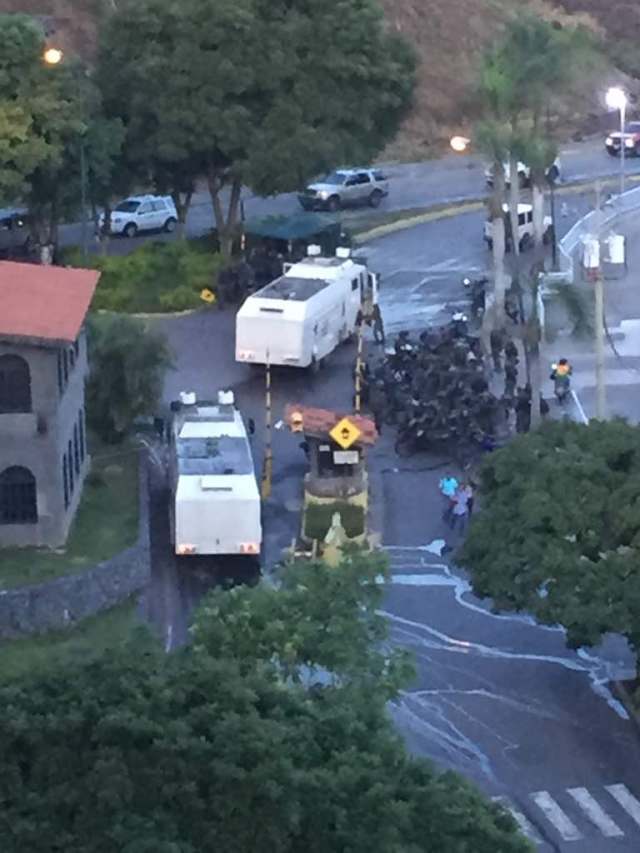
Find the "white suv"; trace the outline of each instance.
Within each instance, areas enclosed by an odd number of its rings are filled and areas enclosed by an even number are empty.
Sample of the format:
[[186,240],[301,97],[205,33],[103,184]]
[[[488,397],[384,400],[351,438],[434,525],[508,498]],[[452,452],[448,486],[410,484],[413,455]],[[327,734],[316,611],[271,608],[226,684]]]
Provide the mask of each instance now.
[[[150,195],[128,197],[116,205],[111,214],[110,227],[111,234],[133,237],[139,232],[154,230],[163,230],[170,233],[175,229],[177,222],[177,214],[174,202],[170,196],[165,197]],[[104,222],[104,212],[100,217],[99,224],[102,229]]]

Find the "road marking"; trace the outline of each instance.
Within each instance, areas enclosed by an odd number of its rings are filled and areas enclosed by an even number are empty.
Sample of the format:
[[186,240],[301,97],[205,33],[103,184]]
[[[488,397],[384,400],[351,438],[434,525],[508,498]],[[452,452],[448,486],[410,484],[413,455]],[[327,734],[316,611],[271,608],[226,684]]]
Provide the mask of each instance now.
[[537,843],[541,843],[542,840],[533,827],[525,815],[514,807],[508,798],[503,796],[496,796],[491,799],[505,808],[512,816],[516,822],[521,832],[530,839]]
[[575,390],[571,388],[571,394],[579,414],[582,421],[585,425],[589,423],[589,421],[586,415],[583,407],[579,399]]
[[542,791],[531,794],[531,798],[542,811],[558,832],[564,841],[576,841],[582,839],[582,835],[574,824],[547,791]]
[[591,795],[586,788],[582,787],[567,789],[568,794],[572,797],[584,812],[588,818],[605,837],[621,837],[625,834]]
[[173,624],[169,623],[167,631],[167,636],[165,646],[165,653],[169,653],[171,651],[173,639]]
[[640,827],[640,801],[633,796],[624,784],[615,784],[604,787],[608,792]]

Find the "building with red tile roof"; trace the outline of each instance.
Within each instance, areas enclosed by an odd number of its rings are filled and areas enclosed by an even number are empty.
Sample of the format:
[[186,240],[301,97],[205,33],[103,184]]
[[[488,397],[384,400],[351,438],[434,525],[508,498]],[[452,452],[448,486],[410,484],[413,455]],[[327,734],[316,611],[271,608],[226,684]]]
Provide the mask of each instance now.
[[92,299],[100,275],[99,271],[0,261],[0,338],[36,342],[46,345],[70,344],[77,339]]
[[88,368],[86,341],[83,327],[99,277],[96,271],[0,261],[0,546],[60,546],[65,542],[71,522],[78,505],[89,462],[86,444],[84,389]]

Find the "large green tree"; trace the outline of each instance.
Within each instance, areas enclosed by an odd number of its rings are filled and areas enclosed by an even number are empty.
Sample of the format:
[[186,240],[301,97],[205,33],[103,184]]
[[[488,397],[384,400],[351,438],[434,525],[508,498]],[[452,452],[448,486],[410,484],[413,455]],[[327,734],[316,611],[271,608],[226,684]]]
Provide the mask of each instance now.
[[[386,660],[373,600],[379,597],[374,576],[385,567],[353,556],[335,570],[319,564],[290,563],[284,571],[281,589],[263,587],[213,597],[198,616],[194,646],[165,657],[141,639],[103,659],[63,666],[0,689],[5,721],[0,732],[0,825],[5,853],[51,853],[60,849],[68,853],[196,853],[217,850],[227,853],[326,853],[332,851],[391,853],[525,853],[531,849],[507,814],[455,774],[436,772],[428,763],[408,755],[385,710],[389,692],[373,678],[376,656]],[[301,665],[328,666],[332,677],[317,685],[294,675]],[[293,657],[284,647],[287,632],[295,652]],[[331,597],[341,591],[346,601]]]
[[173,364],[165,336],[145,326],[143,320],[118,314],[93,314],[88,325],[88,336],[90,371],[87,387],[87,415],[92,427],[105,441],[116,442],[123,439],[130,430],[136,418],[152,415],[157,412],[161,397],[165,372]]
[[87,187],[89,196],[103,199],[105,185],[111,183],[123,137],[121,123],[116,119],[107,120],[102,116],[100,96],[92,81],[73,57],[67,55],[59,65],[47,65],[44,59],[45,39],[42,27],[31,17],[20,15],[0,15],[0,198],[5,205],[24,203],[30,210],[34,242],[41,246],[56,246],[58,221],[78,212],[80,199],[81,151],[83,146],[87,166]]
[[539,430],[518,438],[486,460],[480,474],[480,510],[475,514],[466,540],[457,556],[461,564],[470,570],[475,591],[481,596],[491,596],[497,609],[526,610],[545,624],[561,624],[566,627],[569,646],[596,645],[608,631],[624,634],[636,652],[640,652],[640,576],[638,572],[640,539],[640,429],[622,421],[592,422],[587,426],[556,421],[543,424]]
[[384,28],[381,11],[374,0],[210,0],[124,0],[110,17],[101,37],[100,82],[111,113],[122,118],[127,129],[127,155],[157,183],[171,188],[183,218],[198,176],[206,179],[223,248],[227,253],[239,215],[240,192],[243,184],[262,195],[297,189],[306,179],[341,162],[369,162],[393,136],[410,102],[414,77],[414,59],[406,43]]

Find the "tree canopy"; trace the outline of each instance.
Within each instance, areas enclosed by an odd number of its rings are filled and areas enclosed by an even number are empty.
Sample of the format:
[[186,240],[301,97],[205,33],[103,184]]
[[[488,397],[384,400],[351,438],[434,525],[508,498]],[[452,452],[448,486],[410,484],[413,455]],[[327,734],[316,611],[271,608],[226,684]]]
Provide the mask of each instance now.
[[[304,0],[182,0],[124,0],[110,17],[101,37],[100,83],[110,112],[125,121],[127,156],[158,183],[171,188],[175,196],[188,197],[198,176],[206,176],[213,202],[218,232],[223,236],[237,222],[240,187],[244,184],[262,195],[298,189],[305,180],[342,162],[369,162],[393,136],[410,103],[414,77],[414,57],[404,41],[384,29],[381,11],[373,0],[327,0],[321,4]],[[227,212],[223,210],[220,190],[230,187]]]
[[153,415],[158,409],[165,373],[172,363],[170,352],[164,336],[148,328],[143,321],[133,317],[113,314],[97,314],[90,317],[88,335],[90,373],[87,385],[87,413],[90,424],[104,441],[115,442],[124,438],[138,417]]
[[[379,595],[372,575],[385,567],[353,555],[335,570],[318,563],[292,563],[284,570],[282,590],[266,586],[213,595],[197,617],[194,645],[168,656],[141,639],[102,658],[52,670],[0,688],[5,717],[0,740],[3,851],[124,853],[193,853],[216,850],[228,853],[285,853],[341,851],[352,853],[469,853],[525,853],[531,849],[508,815],[454,773],[436,773],[429,763],[408,756],[384,708],[389,691],[375,685],[376,655],[387,660],[373,602]],[[332,678],[321,685],[293,677],[296,661],[312,666],[335,665]],[[284,649],[287,632],[292,639],[293,654]],[[346,595],[344,604],[332,597],[339,591]],[[364,659],[360,654],[377,637]]]
[[56,227],[60,217],[77,212],[80,195],[80,145],[85,145],[89,170],[89,192],[101,198],[105,182],[111,183],[116,159],[122,143],[122,128],[119,120],[102,118],[100,96],[92,81],[72,58],[66,58],[57,66],[49,66],[44,62],[45,39],[43,29],[31,16],[0,15],[0,185],[0,203],[6,205],[25,203],[33,217],[34,236],[39,243],[56,243]]
[[567,642],[573,647],[596,644],[607,631],[625,635],[637,654],[640,649],[640,583],[638,555],[640,544],[640,429],[618,420],[609,422],[591,422],[588,426],[567,422],[550,422],[528,435],[519,436],[505,448],[487,457],[480,474],[480,510],[475,514],[466,540],[458,555],[459,562],[470,570],[475,591],[481,596],[491,596],[497,609],[527,610],[545,624],[562,624],[567,630]]

